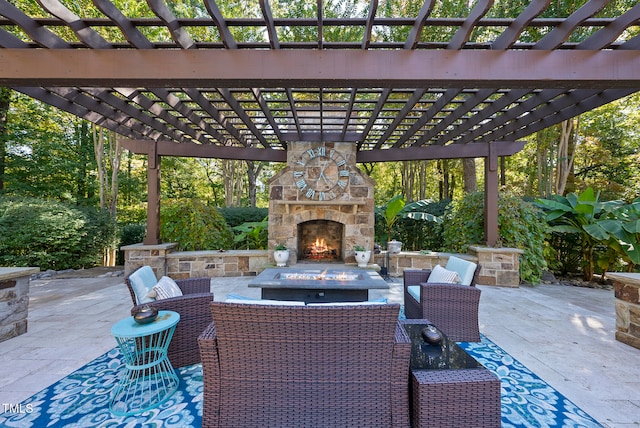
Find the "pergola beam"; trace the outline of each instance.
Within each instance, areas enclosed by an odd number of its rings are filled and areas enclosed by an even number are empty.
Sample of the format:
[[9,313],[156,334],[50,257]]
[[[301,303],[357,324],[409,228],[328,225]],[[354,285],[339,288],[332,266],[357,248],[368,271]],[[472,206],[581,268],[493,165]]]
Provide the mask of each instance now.
[[451,144],[443,146],[431,146],[398,148],[394,149],[361,151],[357,153],[356,161],[360,163],[417,160],[425,160],[487,157],[491,155],[498,156],[509,156],[518,152],[524,148],[525,141],[496,141],[489,143]]
[[516,51],[444,50],[406,51],[328,50],[169,50],[147,49],[124,50],[18,49],[0,49],[0,85],[7,86],[166,87],[236,87],[240,85],[253,87],[362,87],[395,88],[403,86],[409,88],[423,87],[528,88],[603,89],[640,87],[640,58],[634,50],[618,50],[593,52],[580,50],[520,50]]
[[232,147],[209,144],[183,143],[177,144],[173,142],[166,141],[162,141],[126,139],[120,139],[122,146],[133,153],[150,155],[188,157],[246,160],[280,162],[286,162],[286,150],[252,148],[246,147]]

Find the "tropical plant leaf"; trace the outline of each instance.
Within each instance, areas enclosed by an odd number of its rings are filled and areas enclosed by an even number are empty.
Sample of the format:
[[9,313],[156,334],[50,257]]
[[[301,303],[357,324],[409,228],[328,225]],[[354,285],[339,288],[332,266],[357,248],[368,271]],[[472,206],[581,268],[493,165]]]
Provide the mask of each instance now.
[[422,220],[431,221],[437,223],[442,223],[443,221],[441,218],[432,214],[424,212],[409,212],[404,214],[404,217],[416,220]]
[[582,233],[581,229],[574,226],[568,225],[555,225],[557,226],[552,226],[551,229],[553,232],[566,233]]
[[605,241],[609,239],[610,235],[608,231],[599,223],[593,224],[587,224],[583,226],[584,231],[585,231],[591,236],[595,239],[601,241]]

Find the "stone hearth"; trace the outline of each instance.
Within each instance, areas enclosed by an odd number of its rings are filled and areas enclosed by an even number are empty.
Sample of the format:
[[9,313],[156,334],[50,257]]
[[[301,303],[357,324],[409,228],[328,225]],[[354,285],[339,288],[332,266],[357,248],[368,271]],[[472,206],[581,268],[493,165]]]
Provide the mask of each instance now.
[[[295,264],[301,259],[309,260],[313,258],[305,256],[316,239],[324,239],[324,246],[331,246],[335,256],[332,260],[343,262],[355,262],[353,249],[356,244],[373,251],[374,237],[374,181],[356,167],[355,160],[355,145],[351,143],[304,143],[294,142],[289,145],[287,166],[269,181],[269,247],[271,260],[275,245],[285,243],[290,250],[289,264]],[[331,182],[331,173],[335,174],[336,179],[341,182],[332,188],[325,183]],[[308,232],[310,224],[315,226]],[[317,192],[310,191],[313,187]]]

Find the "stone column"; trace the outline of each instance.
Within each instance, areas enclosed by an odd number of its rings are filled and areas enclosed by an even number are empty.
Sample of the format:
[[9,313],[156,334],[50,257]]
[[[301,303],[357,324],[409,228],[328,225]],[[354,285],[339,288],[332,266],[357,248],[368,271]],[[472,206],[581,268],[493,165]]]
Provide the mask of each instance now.
[[636,348],[640,349],[640,273],[607,272],[606,276],[614,280],[614,284],[616,321],[616,329],[615,338],[620,341]]
[[27,332],[29,293],[30,276],[40,270],[35,267],[20,268],[0,267],[0,342],[7,340]]

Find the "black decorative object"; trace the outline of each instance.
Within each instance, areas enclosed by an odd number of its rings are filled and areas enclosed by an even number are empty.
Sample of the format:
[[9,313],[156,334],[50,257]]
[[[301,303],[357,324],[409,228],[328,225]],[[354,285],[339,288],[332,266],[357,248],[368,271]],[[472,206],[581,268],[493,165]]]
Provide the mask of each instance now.
[[158,314],[158,309],[148,305],[144,305],[139,311],[135,313],[133,317],[136,322],[142,324],[147,324],[153,322],[157,318]]
[[421,334],[424,340],[428,343],[432,345],[439,345],[442,341],[442,335],[433,325],[429,325],[421,330]]

